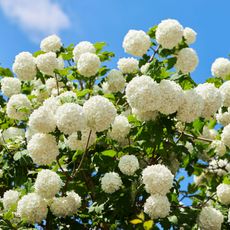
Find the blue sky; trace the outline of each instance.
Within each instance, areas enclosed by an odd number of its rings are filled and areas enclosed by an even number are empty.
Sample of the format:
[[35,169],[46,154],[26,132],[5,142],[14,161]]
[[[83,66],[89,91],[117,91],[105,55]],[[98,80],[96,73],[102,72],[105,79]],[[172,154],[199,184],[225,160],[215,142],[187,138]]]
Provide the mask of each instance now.
[[193,74],[194,79],[198,82],[202,82],[211,75],[210,71],[210,67],[215,58],[222,56],[227,57],[230,52],[230,43],[229,16],[230,0],[224,0],[218,1],[198,0],[189,1],[183,0],[166,0],[162,1],[148,0],[118,0],[114,1],[98,0],[55,0],[0,0],[0,63],[4,66],[10,67],[16,54],[22,51],[29,51],[33,52],[39,48],[39,39],[54,32],[59,34],[65,44],[76,43],[82,40],[88,40],[92,42],[101,41],[106,41],[109,45],[108,49],[115,52],[116,56],[112,64],[115,68],[118,57],[127,56],[123,51],[121,44],[124,36],[129,29],[141,29],[146,30],[163,19],[172,18],[179,20],[184,27],[191,27],[198,33],[197,42],[191,46],[197,51],[200,61],[198,68]]

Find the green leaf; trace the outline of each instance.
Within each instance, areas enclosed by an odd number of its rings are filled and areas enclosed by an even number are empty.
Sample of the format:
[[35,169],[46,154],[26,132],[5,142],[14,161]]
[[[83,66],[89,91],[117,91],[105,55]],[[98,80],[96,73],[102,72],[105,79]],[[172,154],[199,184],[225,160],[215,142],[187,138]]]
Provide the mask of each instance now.
[[85,89],[81,91],[77,91],[76,95],[77,93],[77,97],[83,97],[92,91],[89,89]]
[[138,218],[142,220],[144,220],[145,219],[144,214],[142,211],[141,213],[137,215]]
[[115,157],[117,153],[117,152],[113,150],[106,150],[100,153],[102,154],[102,155],[110,157]]
[[0,67],[0,76],[7,77],[13,77],[13,74],[9,68],[6,68]]
[[148,30],[147,34],[150,36],[150,37],[154,39],[155,38],[156,28],[157,30],[157,25],[156,25],[152,27]]
[[142,220],[138,219],[134,219],[130,221],[130,223],[135,225],[138,224],[142,223]]
[[148,230],[152,229],[154,223],[153,220],[147,220],[149,221],[145,221],[143,224],[143,228],[146,230]]
[[98,42],[94,43],[94,46],[96,50],[96,53],[99,53],[107,44],[104,42]]

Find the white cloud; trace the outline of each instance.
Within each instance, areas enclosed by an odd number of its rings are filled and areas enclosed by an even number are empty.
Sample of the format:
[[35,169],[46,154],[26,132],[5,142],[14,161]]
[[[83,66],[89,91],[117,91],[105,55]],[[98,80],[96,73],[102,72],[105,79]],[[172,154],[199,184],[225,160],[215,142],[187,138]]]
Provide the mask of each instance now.
[[68,28],[70,25],[70,21],[67,14],[61,9],[60,5],[56,3],[52,0],[0,0],[0,6],[7,17],[11,19],[14,23],[19,25],[22,29],[26,31],[33,40],[37,40],[44,36],[55,33],[58,33],[60,30]]

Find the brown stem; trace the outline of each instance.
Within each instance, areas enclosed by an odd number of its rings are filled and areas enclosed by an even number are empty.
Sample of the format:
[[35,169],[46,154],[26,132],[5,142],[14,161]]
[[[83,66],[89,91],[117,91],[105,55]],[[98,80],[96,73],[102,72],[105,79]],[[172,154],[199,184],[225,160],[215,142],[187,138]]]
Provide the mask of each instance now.
[[149,63],[153,60],[159,48],[159,44],[154,51],[154,52],[150,58],[148,62]]
[[55,77],[57,90],[58,96],[60,94],[59,85],[57,77],[57,74],[55,72]]
[[181,133],[183,137],[183,135],[189,137],[193,139],[199,140],[211,143],[213,140],[207,138],[201,137],[196,137],[191,134],[185,133],[186,132],[181,132],[177,130],[177,131],[181,136]]

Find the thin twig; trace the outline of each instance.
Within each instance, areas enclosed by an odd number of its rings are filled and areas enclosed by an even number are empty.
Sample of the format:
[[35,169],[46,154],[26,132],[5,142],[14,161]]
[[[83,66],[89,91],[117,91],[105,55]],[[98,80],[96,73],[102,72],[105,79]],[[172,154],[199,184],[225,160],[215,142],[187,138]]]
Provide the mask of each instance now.
[[185,133],[186,132],[181,132],[177,130],[178,133],[183,135],[189,137],[193,139],[204,141],[211,143],[213,140],[207,138],[201,137],[196,137],[191,134]]
[[57,90],[58,96],[60,94],[59,85],[57,75],[55,72],[55,77]]
[[154,52],[150,58],[148,62],[149,63],[153,60],[159,48],[159,44],[154,51]]

